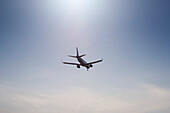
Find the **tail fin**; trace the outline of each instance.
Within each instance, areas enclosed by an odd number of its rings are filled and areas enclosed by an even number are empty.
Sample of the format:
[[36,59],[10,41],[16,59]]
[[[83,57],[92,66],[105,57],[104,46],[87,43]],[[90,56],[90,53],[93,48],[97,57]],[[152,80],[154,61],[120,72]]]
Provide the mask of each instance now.
[[78,48],[76,47],[77,56],[79,56]]
[[85,56],[86,54],[81,55],[79,56],[78,47],[76,47],[77,56],[81,57]]

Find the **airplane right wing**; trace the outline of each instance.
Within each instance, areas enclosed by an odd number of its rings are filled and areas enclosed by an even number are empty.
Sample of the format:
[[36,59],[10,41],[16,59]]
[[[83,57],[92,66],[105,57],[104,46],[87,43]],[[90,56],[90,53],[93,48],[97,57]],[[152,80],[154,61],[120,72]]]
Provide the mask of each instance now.
[[75,63],[63,62],[65,64],[75,65],[79,65],[81,64]]
[[92,62],[87,63],[89,64],[93,64],[103,61],[103,59],[100,60]]

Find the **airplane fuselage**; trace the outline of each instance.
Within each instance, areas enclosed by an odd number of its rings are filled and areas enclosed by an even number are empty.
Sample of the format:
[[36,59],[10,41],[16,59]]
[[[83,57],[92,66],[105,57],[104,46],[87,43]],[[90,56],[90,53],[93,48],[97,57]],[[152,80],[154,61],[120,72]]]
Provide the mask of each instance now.
[[90,67],[87,62],[80,57],[78,55],[77,59],[81,65],[87,68],[88,70]]

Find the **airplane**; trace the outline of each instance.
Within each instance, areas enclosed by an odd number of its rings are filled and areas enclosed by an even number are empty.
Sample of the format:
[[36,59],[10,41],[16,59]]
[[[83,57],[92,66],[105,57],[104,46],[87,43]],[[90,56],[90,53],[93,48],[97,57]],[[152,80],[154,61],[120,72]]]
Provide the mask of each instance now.
[[87,63],[86,61],[81,58],[87,54],[79,55],[78,49],[76,46],[76,51],[77,55],[76,56],[68,55],[68,57],[77,58],[77,61],[80,63],[75,63],[63,62],[63,64],[76,65],[78,69],[79,68],[81,67],[79,66],[82,66],[86,68],[87,68],[87,72],[89,68],[92,68],[93,67],[92,63],[93,64],[103,61],[103,58],[100,60],[95,61]]

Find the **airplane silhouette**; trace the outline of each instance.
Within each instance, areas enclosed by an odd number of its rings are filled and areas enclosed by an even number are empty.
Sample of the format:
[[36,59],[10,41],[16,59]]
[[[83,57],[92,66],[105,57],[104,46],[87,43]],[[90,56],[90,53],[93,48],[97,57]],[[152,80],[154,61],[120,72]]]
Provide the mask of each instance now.
[[73,58],[77,58],[77,59],[79,63],[75,63],[63,62],[65,64],[73,65],[77,65],[77,68],[80,68],[80,66],[86,67],[88,72],[88,69],[93,67],[93,65],[91,65],[102,61],[103,61],[103,59],[91,62],[87,63],[86,61],[81,58],[82,57],[86,55],[87,54],[79,55],[78,49],[76,46],[76,51],[77,55],[76,56],[68,55],[68,56]]

